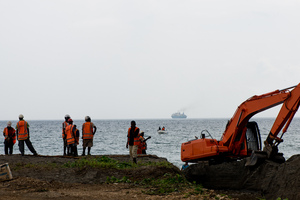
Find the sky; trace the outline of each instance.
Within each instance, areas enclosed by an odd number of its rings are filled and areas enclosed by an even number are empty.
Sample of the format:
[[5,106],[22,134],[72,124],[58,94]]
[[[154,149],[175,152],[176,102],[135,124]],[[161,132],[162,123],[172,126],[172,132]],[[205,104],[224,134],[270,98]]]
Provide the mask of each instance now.
[[[67,113],[74,119],[83,119],[87,115],[94,119],[170,119],[173,112],[184,111],[188,118],[231,118],[238,106],[249,97],[296,85],[300,82],[300,61],[299,57],[300,47],[300,2],[293,0],[288,1],[270,0],[261,1],[257,0],[248,1],[242,0],[125,0],[51,0],[46,1],[32,0],[0,0],[0,62],[1,76],[0,81],[1,91],[0,120],[17,120],[19,114],[23,114],[26,120],[42,120],[63,119]],[[279,107],[260,113],[257,117],[276,117]]]

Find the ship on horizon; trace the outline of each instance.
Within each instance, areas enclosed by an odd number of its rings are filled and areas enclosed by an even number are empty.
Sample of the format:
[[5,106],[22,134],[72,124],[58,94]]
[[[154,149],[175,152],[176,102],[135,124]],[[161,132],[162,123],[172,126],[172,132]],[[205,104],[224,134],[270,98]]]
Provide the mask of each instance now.
[[187,118],[187,114],[186,116],[183,111],[181,114],[180,112],[175,112],[177,113],[174,113],[170,116],[173,118]]

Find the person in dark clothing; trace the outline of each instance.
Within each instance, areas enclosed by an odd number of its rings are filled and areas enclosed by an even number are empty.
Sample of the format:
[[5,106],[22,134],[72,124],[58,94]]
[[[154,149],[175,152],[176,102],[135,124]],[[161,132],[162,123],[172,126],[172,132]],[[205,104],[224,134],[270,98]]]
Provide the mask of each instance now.
[[134,163],[137,163],[136,157],[137,159],[137,153],[139,142],[139,129],[136,125],[135,121],[131,121],[131,126],[128,130],[127,139],[126,147],[127,149],[129,145],[129,150],[130,156],[133,160]]
[[80,136],[79,130],[78,130],[76,125],[74,125],[75,129],[75,141],[76,141],[74,149],[74,156],[78,157],[76,156],[78,156],[78,152],[77,145],[79,145],[79,134]]
[[8,149],[9,151],[10,156],[13,152],[13,145],[15,144],[16,140],[16,138],[15,129],[11,127],[11,124],[13,124],[9,121],[7,122],[7,126],[8,127],[4,128],[3,135],[5,138],[4,144],[5,150],[5,155],[8,155]]

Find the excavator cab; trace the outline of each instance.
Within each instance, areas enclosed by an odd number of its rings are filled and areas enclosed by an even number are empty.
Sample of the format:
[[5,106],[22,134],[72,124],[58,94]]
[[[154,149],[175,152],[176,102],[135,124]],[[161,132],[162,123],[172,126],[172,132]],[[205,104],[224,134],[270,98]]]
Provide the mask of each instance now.
[[250,121],[252,122],[248,122],[246,128],[247,126],[246,137],[247,144],[248,150],[248,152],[256,151],[261,150],[261,137],[259,129],[257,123],[254,121]]

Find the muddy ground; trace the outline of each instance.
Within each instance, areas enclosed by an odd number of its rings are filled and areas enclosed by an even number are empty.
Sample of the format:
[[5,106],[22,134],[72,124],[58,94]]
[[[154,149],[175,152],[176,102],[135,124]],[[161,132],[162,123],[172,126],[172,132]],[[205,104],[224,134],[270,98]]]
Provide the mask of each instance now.
[[[244,190],[204,190],[204,194],[186,195],[190,192],[194,192],[194,188],[189,188],[166,195],[150,195],[143,192],[146,188],[130,183],[117,183],[109,184],[105,183],[108,177],[114,176],[119,179],[125,176],[133,180],[141,180],[147,178],[157,178],[162,177],[165,173],[174,174],[182,173],[177,167],[170,168],[154,166],[142,166],[134,169],[126,170],[110,169],[88,168],[69,168],[51,167],[51,165],[56,164],[60,165],[65,163],[74,161],[77,158],[54,156],[48,156],[14,155],[10,156],[0,155],[0,164],[8,163],[12,173],[13,179],[9,181],[0,182],[0,199],[20,200],[49,199],[56,199],[65,200],[76,199],[80,200],[107,199],[188,199],[255,199],[259,196],[258,193],[249,192]],[[154,155],[147,155],[138,158],[138,162],[150,162],[168,161],[164,158],[160,158]],[[111,158],[122,162],[126,162],[130,161],[129,156],[125,155],[110,155]],[[225,193],[230,196],[224,196]],[[39,164],[37,168],[35,164]]]

